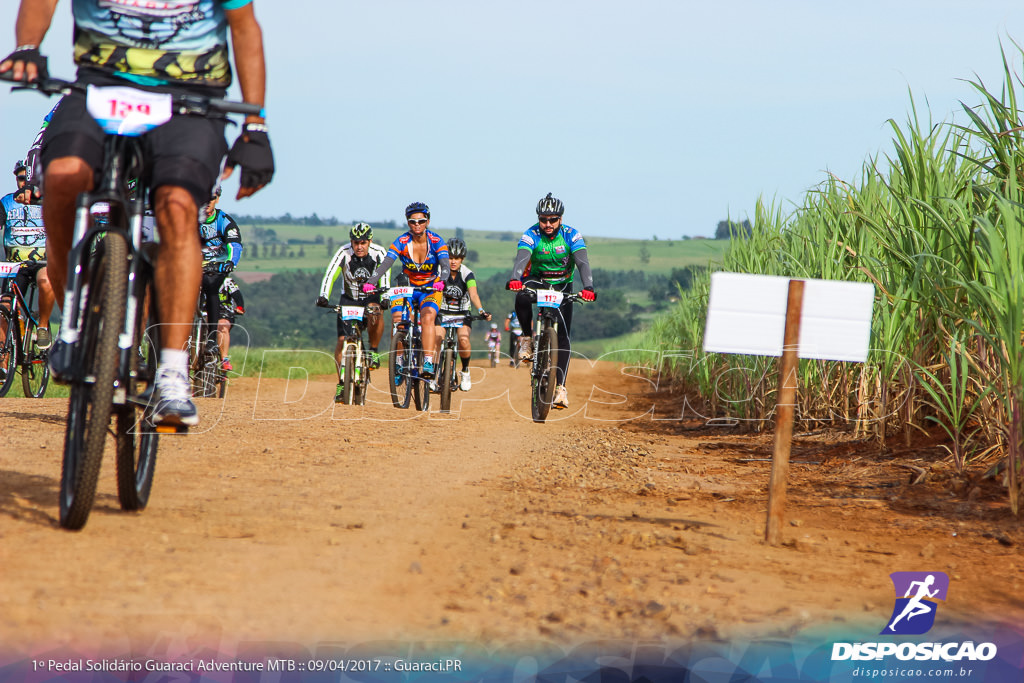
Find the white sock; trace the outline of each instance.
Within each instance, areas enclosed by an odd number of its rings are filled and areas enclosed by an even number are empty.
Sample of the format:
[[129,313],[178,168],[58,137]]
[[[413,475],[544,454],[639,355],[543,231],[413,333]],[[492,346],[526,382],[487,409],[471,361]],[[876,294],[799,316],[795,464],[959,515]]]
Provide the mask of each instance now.
[[187,376],[188,374],[188,363],[189,357],[187,351],[176,349],[169,349],[165,348],[160,350],[160,366],[169,370],[175,370]]

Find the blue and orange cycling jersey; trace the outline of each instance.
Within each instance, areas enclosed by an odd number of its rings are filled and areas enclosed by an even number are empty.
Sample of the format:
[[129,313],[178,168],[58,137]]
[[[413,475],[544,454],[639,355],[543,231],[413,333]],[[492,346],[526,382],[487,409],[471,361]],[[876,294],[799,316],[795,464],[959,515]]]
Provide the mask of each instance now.
[[412,237],[410,233],[406,233],[400,236],[393,242],[385,256],[393,261],[401,261],[404,274],[408,277],[411,285],[420,286],[433,283],[439,277],[442,260],[448,261],[448,248],[442,237],[428,229],[425,233],[428,247],[425,260],[421,263],[415,261],[412,255]]

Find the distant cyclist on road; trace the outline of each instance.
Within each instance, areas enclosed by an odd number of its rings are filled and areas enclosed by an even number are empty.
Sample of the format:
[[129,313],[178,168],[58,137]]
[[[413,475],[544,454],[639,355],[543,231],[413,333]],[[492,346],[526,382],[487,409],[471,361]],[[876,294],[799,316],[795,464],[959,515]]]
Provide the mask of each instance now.
[[230,333],[235,323],[236,316],[245,315],[244,299],[240,288],[231,276],[226,276],[219,291],[219,310],[217,324],[217,341],[221,351],[222,359],[222,369],[229,372],[234,369],[229,359],[230,341]]
[[[532,342],[533,310],[531,297],[522,291],[527,284],[568,293],[572,290],[574,271],[578,267],[583,286],[581,297],[586,301],[594,301],[596,296],[584,238],[576,229],[561,223],[565,205],[549,193],[536,204],[538,222],[525,231],[519,242],[511,278],[506,287],[516,292],[515,311],[523,330],[518,357],[522,360],[532,360],[533,353]],[[566,378],[571,350],[570,337],[573,309],[571,301],[564,301],[560,308],[563,322],[558,328],[557,385],[552,408],[568,408]]]
[[[457,237],[448,242],[449,259],[451,272],[445,283],[440,311],[442,315],[470,315],[470,303],[478,313],[489,321],[491,317],[482,306],[477,289],[475,275],[463,262],[467,254],[467,248],[465,242]],[[469,367],[471,353],[471,344],[470,340],[471,322],[466,320],[458,330],[458,351],[461,363],[460,391],[468,391],[472,388]],[[444,328],[436,326],[438,345],[444,339]]]
[[505,331],[509,333],[509,349],[508,353],[510,358],[509,366],[515,367],[519,341],[522,335],[522,327],[515,312],[512,310],[506,318],[504,327]]
[[[338,277],[342,275],[342,286],[338,305],[365,306],[368,310],[377,309],[378,315],[367,316],[371,368],[375,369],[380,367],[379,345],[384,331],[384,320],[381,312],[381,294],[377,292],[367,294],[362,292],[362,285],[370,280],[372,275],[384,260],[387,254],[386,249],[372,242],[373,236],[372,226],[360,221],[352,227],[349,234],[350,242],[341,246],[333,256],[322,281],[316,306],[330,307],[331,292]],[[337,319],[337,342],[334,356],[340,373],[343,362],[342,354],[345,339],[351,332],[352,325],[339,315]],[[387,289],[390,285],[390,271],[385,271],[380,279],[380,288]],[[340,401],[344,385],[339,381],[336,391],[336,399]]]
[[222,356],[227,352],[217,332],[220,308],[220,291],[228,274],[233,271],[239,262],[243,249],[240,229],[231,216],[216,207],[221,195],[221,188],[216,186],[209,200],[200,211],[199,232],[202,254],[202,265],[203,269],[201,289],[205,295],[207,319],[206,327],[208,344],[217,344]]
[[[419,309],[424,360],[421,375],[427,379],[433,379],[435,371],[433,356],[437,343],[434,330],[436,317],[442,298],[442,293],[450,272],[448,247],[441,236],[429,230],[430,214],[429,206],[421,202],[414,202],[406,207],[405,214],[409,230],[397,238],[390,247],[383,261],[363,287],[364,292],[372,292],[379,279],[388,272],[394,262],[401,261],[404,274],[412,286],[429,286],[433,291],[429,293],[413,292],[411,304]],[[393,322],[399,321],[404,300],[393,300],[391,304]]]

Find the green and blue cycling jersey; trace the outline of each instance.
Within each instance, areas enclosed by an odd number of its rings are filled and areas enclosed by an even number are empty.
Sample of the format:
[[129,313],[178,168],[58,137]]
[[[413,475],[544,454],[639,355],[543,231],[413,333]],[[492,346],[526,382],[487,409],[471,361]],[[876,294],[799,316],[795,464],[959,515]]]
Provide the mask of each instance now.
[[230,262],[236,267],[240,259],[243,248],[239,227],[227,213],[215,208],[214,213],[201,220],[199,228],[203,262],[204,267],[214,263],[221,263]]
[[74,34],[74,60],[79,66],[97,68],[143,85],[154,85],[179,82],[226,88],[232,81],[228,47],[228,25],[225,11],[242,8],[253,0],[73,0]]
[[549,285],[571,286],[575,270],[579,269],[580,277],[584,287],[593,287],[593,279],[587,255],[586,245],[582,236],[576,229],[564,224],[550,237],[545,236],[541,231],[538,223],[525,231],[519,242],[512,276],[513,280],[528,279],[539,280]]

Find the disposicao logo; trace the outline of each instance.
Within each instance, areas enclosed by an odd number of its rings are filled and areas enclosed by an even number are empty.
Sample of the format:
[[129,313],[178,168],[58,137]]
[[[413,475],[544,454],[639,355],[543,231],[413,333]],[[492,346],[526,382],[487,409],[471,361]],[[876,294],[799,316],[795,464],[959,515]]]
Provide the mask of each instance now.
[[949,585],[949,578],[944,572],[896,572],[889,574],[894,586],[896,597],[894,609],[886,627],[879,634],[920,635],[926,633],[933,627],[937,610],[937,601],[946,601]]
[[[949,585],[949,578],[944,572],[895,572],[890,575],[896,595],[895,603],[892,613],[880,635],[920,635],[928,632],[934,625],[938,601],[946,601]],[[975,643],[971,641],[959,642],[911,642],[833,643],[832,661],[851,660],[881,660],[894,655],[898,660],[938,661],[989,661],[997,655],[997,647],[992,643]]]

